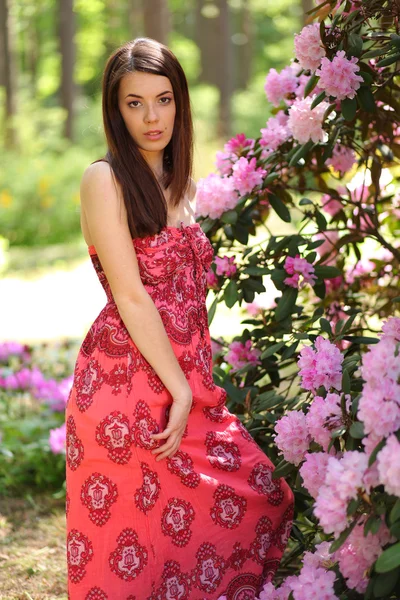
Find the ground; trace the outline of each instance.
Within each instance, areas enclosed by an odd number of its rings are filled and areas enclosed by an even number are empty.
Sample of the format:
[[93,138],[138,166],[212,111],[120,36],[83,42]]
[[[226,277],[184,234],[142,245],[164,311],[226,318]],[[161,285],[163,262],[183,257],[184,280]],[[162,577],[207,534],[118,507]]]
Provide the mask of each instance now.
[[63,500],[42,495],[23,499],[0,498],[0,600],[67,600],[67,585],[65,533],[65,505]]

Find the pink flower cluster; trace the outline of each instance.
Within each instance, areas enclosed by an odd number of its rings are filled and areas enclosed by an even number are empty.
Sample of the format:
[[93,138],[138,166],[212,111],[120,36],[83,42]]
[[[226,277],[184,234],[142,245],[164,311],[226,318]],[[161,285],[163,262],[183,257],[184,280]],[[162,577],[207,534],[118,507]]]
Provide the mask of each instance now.
[[279,73],[273,68],[271,68],[266,77],[264,88],[268,101],[272,103],[276,108],[282,99],[286,99],[286,97],[295,93],[298,85],[298,79],[297,74],[299,71],[299,65],[295,63],[292,63],[286,67]]
[[400,317],[391,317],[389,320],[385,321],[382,327],[382,332],[384,333],[379,334],[382,339],[386,338],[390,338],[396,341],[396,342],[400,342]]
[[298,60],[301,67],[307,70],[315,71],[320,66],[322,57],[326,57],[325,49],[321,41],[319,23],[314,23],[304,27],[299,34],[295,34],[294,39],[295,56]]
[[256,365],[262,363],[259,359],[261,352],[259,349],[252,347],[252,340],[247,340],[244,344],[239,341],[234,341],[229,345],[229,349],[224,359],[232,366],[232,370],[237,370],[249,364]]
[[333,150],[332,157],[327,160],[326,163],[327,165],[331,165],[335,170],[340,172],[341,178],[346,172],[350,170],[356,161],[356,156],[354,150],[339,143],[335,145]]
[[367,353],[363,355],[361,372],[365,382],[358,408],[358,417],[364,424],[364,430],[367,435],[372,435],[376,438],[386,437],[400,429],[400,361],[398,353],[397,330],[400,319],[393,317],[384,324],[384,335],[377,344],[373,345]]
[[49,443],[51,450],[54,454],[62,453],[66,453],[66,426],[64,422],[60,427],[56,428],[50,430]]
[[[307,284],[313,285],[315,283],[316,279],[314,266],[304,258],[300,258],[298,253],[295,258],[288,256],[285,261],[284,266],[285,271],[291,276],[284,279],[284,283],[287,285],[295,288],[302,287]],[[302,276],[302,280],[300,282],[300,275]]]
[[291,136],[291,133],[287,126],[288,118],[289,118],[282,109],[276,115],[269,118],[266,122],[266,127],[260,129],[261,135],[259,143],[263,149],[262,158],[264,158],[274,151]]
[[365,453],[356,451],[347,451],[341,459],[329,455],[326,471],[325,481],[319,490],[315,501],[314,510],[314,514],[318,519],[325,533],[333,533],[337,538],[344,529],[348,526],[347,507],[349,501],[357,497],[358,493],[358,489],[364,487],[363,477],[368,467],[368,458]]
[[47,401],[53,411],[64,411],[72,384],[73,376],[69,376],[60,381],[51,378],[47,380],[37,366],[30,369],[25,367],[18,371],[4,377],[0,377],[0,387],[8,390],[25,391],[30,391],[34,397],[42,401]]
[[250,193],[254,187],[262,184],[264,176],[267,174],[267,171],[261,167],[257,168],[256,165],[257,159],[254,157],[248,160],[244,157],[240,157],[235,163],[232,168],[233,173],[232,176],[234,188],[238,191],[241,196]]
[[315,350],[308,346],[302,348],[298,362],[300,369],[299,374],[302,379],[301,385],[303,389],[310,390],[314,393],[320,386],[324,386],[327,391],[332,387],[339,391],[341,390],[341,385],[342,371],[341,366],[343,361],[343,357],[339,349],[328,340],[319,335],[315,341]]
[[359,69],[358,58],[354,56],[347,60],[344,50],[339,50],[331,62],[326,56],[321,59],[321,67],[315,71],[315,74],[320,77],[318,84],[326,93],[327,95],[335,97],[341,100],[348,98],[354,98],[355,94],[363,80],[362,76],[355,74]]
[[350,589],[354,589],[361,594],[364,594],[370,581],[366,575],[372,565],[382,552],[383,547],[391,540],[390,533],[383,520],[380,528],[377,534],[369,533],[364,537],[364,526],[366,518],[364,516],[356,525],[345,542],[334,555],[338,561],[340,570],[343,576],[347,580],[347,584]]
[[314,142],[323,142],[327,141],[327,132],[323,130],[323,120],[324,114],[329,105],[325,100],[319,103],[315,108],[311,109],[311,105],[316,96],[315,93],[305,98],[297,98],[289,109],[289,116],[287,125],[293,136],[297,141],[303,144],[310,140]]
[[238,195],[235,189],[232,177],[221,177],[215,173],[212,173],[205,178],[199,180],[197,184],[196,211],[196,216],[200,216],[209,217],[213,219],[218,218],[226,211],[236,207],[238,200]]
[[30,355],[28,350],[28,346],[13,341],[4,342],[0,343],[0,362],[4,362],[8,361],[11,356],[20,356],[24,361],[28,359]]
[[[326,398],[315,396],[311,404],[306,417],[308,431],[315,441],[326,451],[331,440],[331,432],[343,425],[341,405],[341,397],[335,393],[328,393]],[[346,399],[346,406],[347,412],[350,410],[351,402],[349,395]]]
[[274,429],[277,434],[275,437],[275,442],[285,459],[285,460],[298,466],[303,459],[311,441],[311,436],[308,430],[305,414],[301,411],[292,410],[288,412],[275,423]]
[[235,262],[235,256],[227,257],[229,256],[220,257],[216,256],[214,260],[216,264],[216,275],[223,275],[227,277],[232,277],[236,273],[237,269]]
[[400,444],[395,434],[391,434],[388,438],[384,447],[380,451],[377,456],[377,468],[380,481],[384,486],[387,493],[392,494],[400,498]]
[[329,554],[328,549],[330,544],[326,542],[316,545],[316,550],[314,554],[306,551],[303,558],[303,566],[298,576],[288,576],[279,588],[274,588],[273,584],[269,582],[265,584],[263,589],[259,596],[259,600],[288,600],[291,593],[295,600],[339,600],[334,591],[334,583],[336,579],[335,573],[329,570],[334,564],[334,560],[333,556]]
[[224,145],[224,150],[216,152],[216,159],[215,164],[221,175],[230,175],[231,173],[233,164],[237,161],[239,157],[246,147],[247,156],[251,155],[255,142],[255,140],[251,138],[246,138],[245,134],[241,133],[236,135]]

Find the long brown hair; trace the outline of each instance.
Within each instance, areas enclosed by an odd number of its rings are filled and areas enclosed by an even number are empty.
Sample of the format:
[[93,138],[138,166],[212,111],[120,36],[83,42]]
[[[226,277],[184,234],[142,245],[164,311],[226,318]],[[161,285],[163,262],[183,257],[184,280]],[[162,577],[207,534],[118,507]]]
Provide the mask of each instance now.
[[158,233],[167,223],[167,204],[162,190],[153,172],[126,127],[118,106],[118,92],[119,84],[123,76],[130,72],[141,71],[165,76],[170,80],[176,104],[176,111],[172,136],[170,141],[164,149],[163,176],[161,182],[165,189],[170,188],[170,204],[176,207],[189,189],[192,172],[193,150],[193,127],[188,86],[185,74],[178,60],[168,47],[151,38],[139,37],[118,48],[108,59],[103,76],[102,87],[102,99],[103,121],[108,149],[103,159],[109,163],[115,176],[121,187],[126,208],[129,228],[133,238]]

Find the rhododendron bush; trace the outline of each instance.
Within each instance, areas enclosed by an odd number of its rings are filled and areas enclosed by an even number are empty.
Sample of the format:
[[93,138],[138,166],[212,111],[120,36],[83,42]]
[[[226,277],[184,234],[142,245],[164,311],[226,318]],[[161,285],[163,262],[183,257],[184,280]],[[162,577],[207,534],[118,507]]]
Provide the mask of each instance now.
[[[217,172],[198,182],[197,211],[217,253],[207,277],[211,301],[209,315],[210,323],[220,301],[232,308],[237,303],[245,313],[242,334],[230,339],[213,340],[214,378],[229,393],[228,408],[237,414],[277,467],[273,477],[285,476],[296,495],[295,519],[288,548],[275,581],[266,581],[258,600],[400,599],[400,316],[399,310],[400,218],[399,158],[400,65],[399,3],[382,0],[325,0],[309,12],[309,22],[294,38],[294,60],[279,72],[272,68],[265,76],[265,95],[272,115],[260,128],[260,136],[254,139],[241,132],[227,142],[216,158]],[[279,223],[284,222],[284,233],[279,231]]]

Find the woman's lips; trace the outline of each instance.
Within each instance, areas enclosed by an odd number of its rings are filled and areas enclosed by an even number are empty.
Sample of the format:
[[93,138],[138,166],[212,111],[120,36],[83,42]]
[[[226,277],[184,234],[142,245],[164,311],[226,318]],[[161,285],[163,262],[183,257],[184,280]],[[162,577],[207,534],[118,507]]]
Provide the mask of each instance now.
[[144,134],[150,139],[154,139],[152,140],[158,139],[162,136],[162,132],[157,132],[159,133],[153,134],[148,133]]

